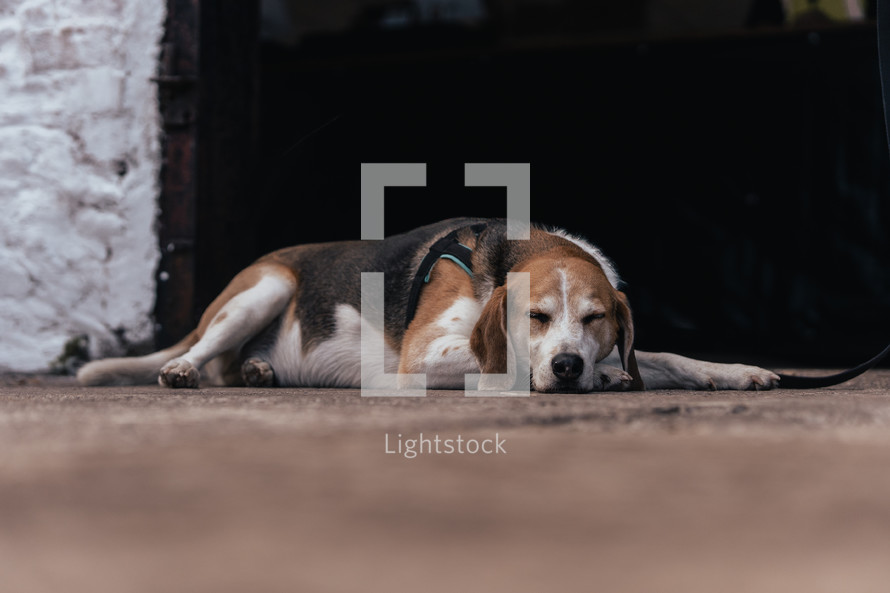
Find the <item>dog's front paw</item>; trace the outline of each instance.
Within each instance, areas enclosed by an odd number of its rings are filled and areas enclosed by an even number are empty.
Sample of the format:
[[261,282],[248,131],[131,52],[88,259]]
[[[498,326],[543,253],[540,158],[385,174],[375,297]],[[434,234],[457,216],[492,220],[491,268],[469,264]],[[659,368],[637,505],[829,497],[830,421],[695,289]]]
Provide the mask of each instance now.
[[779,377],[773,372],[757,367],[739,364],[715,365],[705,370],[705,387],[714,390],[768,390],[778,387]]
[[169,362],[162,367],[159,374],[158,381],[161,386],[172,388],[197,388],[199,383],[200,375],[199,371],[189,362],[183,359],[177,358]]
[[274,371],[269,363],[258,358],[249,358],[243,364],[241,370],[242,378],[245,384],[249,387],[269,387],[274,385]]
[[618,368],[605,365],[597,365],[595,371],[596,375],[594,381],[594,391],[625,391],[630,390],[633,380],[630,374]]

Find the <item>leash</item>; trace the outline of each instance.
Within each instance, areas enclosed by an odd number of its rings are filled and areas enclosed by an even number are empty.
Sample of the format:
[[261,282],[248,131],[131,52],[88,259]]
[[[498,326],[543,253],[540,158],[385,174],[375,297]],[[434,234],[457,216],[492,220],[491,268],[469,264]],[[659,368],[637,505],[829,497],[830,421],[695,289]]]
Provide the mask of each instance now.
[[885,120],[885,129],[888,141],[888,147],[890,145],[890,101],[888,94],[890,91],[890,2],[887,0],[877,0],[877,32],[878,52],[880,76]]
[[[890,50],[890,0],[877,0],[877,33],[879,65],[884,113],[885,117],[885,131],[887,135],[888,147],[890,147],[890,105]],[[850,380],[866,372],[875,366],[890,354],[890,344],[885,349],[868,361],[855,367],[833,375],[822,377],[787,375],[779,374],[780,380],[779,387],[787,389],[806,389],[819,388],[836,385]]]
[[855,367],[836,374],[823,377],[789,375],[778,373],[780,379],[779,388],[786,389],[814,389],[836,385],[850,380],[864,373],[872,368],[884,359],[890,352],[890,344],[884,350],[868,361],[861,364]]

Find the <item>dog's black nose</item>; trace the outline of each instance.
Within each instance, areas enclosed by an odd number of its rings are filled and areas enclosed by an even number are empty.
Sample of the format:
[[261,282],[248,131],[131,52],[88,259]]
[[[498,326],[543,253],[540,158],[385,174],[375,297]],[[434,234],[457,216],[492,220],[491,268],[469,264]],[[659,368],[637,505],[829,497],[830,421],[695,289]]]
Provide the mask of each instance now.
[[551,365],[554,375],[561,380],[575,380],[582,374],[584,363],[583,359],[576,354],[562,353],[552,357]]

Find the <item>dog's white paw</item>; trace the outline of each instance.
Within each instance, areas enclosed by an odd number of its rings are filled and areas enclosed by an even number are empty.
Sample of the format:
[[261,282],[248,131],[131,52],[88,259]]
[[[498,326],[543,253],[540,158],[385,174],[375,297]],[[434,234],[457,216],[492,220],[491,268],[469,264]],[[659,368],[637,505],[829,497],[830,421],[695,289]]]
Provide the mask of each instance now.
[[170,361],[162,367],[159,374],[158,381],[161,386],[172,388],[197,388],[199,383],[200,373],[191,363],[183,359],[178,358]]
[[606,365],[597,365],[595,369],[594,387],[593,391],[625,391],[631,388],[633,380],[632,376],[619,368]]
[[722,390],[768,390],[778,387],[779,381],[779,376],[768,370],[752,366],[740,364],[728,364],[704,363],[696,374],[697,389]]
[[259,358],[249,358],[243,364],[241,370],[242,378],[248,387],[269,387],[274,385],[274,371],[269,363]]

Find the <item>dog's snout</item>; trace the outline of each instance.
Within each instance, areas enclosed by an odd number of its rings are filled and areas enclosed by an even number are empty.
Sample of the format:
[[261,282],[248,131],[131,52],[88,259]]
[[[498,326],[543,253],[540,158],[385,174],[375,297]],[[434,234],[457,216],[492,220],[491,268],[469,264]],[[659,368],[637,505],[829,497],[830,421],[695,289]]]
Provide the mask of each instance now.
[[579,356],[575,354],[565,353],[560,353],[553,357],[551,361],[551,365],[554,375],[561,380],[574,380],[581,376],[583,371],[584,363],[583,359]]

